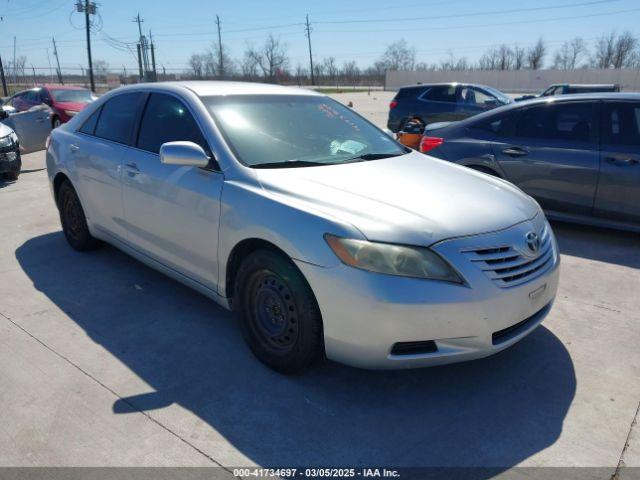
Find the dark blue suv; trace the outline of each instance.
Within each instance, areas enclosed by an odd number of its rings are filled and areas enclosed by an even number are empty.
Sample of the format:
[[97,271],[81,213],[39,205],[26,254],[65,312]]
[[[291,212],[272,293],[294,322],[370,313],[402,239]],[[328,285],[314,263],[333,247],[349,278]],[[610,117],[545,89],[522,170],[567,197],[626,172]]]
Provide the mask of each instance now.
[[387,125],[392,132],[398,132],[409,119],[418,118],[425,124],[443,121],[451,121],[460,120],[471,116],[512,102],[512,100],[503,93],[491,87],[480,85],[457,83],[423,84],[401,87],[391,103]]

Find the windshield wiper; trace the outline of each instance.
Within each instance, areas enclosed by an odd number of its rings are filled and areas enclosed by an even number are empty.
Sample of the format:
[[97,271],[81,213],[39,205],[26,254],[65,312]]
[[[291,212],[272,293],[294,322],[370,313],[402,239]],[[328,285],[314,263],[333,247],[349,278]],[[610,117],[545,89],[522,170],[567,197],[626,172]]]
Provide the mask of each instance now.
[[394,157],[403,155],[406,153],[368,153],[350,158],[343,162],[342,163],[374,160]]
[[262,168],[266,169],[275,168],[292,168],[301,167],[316,166],[327,165],[327,163],[319,162],[308,161],[298,160],[289,160],[291,161],[274,162],[270,162],[251,165],[252,168]]

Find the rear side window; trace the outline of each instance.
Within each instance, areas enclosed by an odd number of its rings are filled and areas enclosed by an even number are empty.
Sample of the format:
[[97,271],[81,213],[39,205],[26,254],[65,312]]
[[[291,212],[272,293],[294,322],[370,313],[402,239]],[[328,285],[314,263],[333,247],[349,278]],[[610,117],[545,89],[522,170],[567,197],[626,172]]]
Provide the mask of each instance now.
[[593,107],[591,103],[581,102],[583,103],[551,103],[528,108],[524,111],[517,123],[515,136],[524,138],[588,142],[591,138],[593,127]]
[[139,92],[134,92],[119,95],[109,100],[104,104],[95,129],[95,136],[122,144],[127,144],[134,126],[135,119],[138,107],[143,94]]
[[456,86],[436,86],[428,89],[425,93],[421,98],[425,100],[433,101],[450,102],[456,102]]
[[200,145],[206,152],[210,150],[194,118],[184,104],[178,99],[170,95],[155,93],[151,93],[143,115],[137,143],[138,148],[154,153],[159,153],[160,148],[163,143],[174,141],[189,141]]
[[602,143],[609,144],[632,146],[640,148],[640,104],[636,103],[612,102],[604,102],[602,112],[603,123],[602,128]]
[[100,114],[101,108],[99,108],[87,119],[79,130],[82,133],[90,135],[94,135],[99,116]]
[[423,93],[427,89],[424,87],[406,87],[400,89],[397,93],[394,98],[396,100],[406,100],[415,99]]

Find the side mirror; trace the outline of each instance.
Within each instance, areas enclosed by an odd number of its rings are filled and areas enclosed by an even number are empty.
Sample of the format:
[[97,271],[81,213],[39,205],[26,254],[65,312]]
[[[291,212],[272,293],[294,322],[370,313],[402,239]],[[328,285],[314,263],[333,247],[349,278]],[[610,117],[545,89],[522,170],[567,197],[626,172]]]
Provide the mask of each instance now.
[[190,166],[203,168],[209,165],[210,159],[202,148],[193,142],[177,141],[175,142],[168,142],[161,145],[160,152],[160,163],[183,166]]
[[9,105],[5,105],[0,108],[0,120],[3,120],[16,113],[16,109],[13,107]]

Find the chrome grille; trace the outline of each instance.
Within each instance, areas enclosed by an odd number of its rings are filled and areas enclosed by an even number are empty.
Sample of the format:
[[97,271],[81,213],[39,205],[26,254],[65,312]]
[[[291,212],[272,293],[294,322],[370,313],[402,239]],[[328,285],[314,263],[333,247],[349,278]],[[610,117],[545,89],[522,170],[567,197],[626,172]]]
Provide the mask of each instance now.
[[546,225],[540,235],[540,244],[538,249],[535,253],[528,249],[525,242],[521,245],[500,245],[478,248],[465,249],[461,252],[475,264],[491,279],[500,287],[506,288],[519,285],[535,278],[545,272],[553,263],[554,250],[549,229]]

